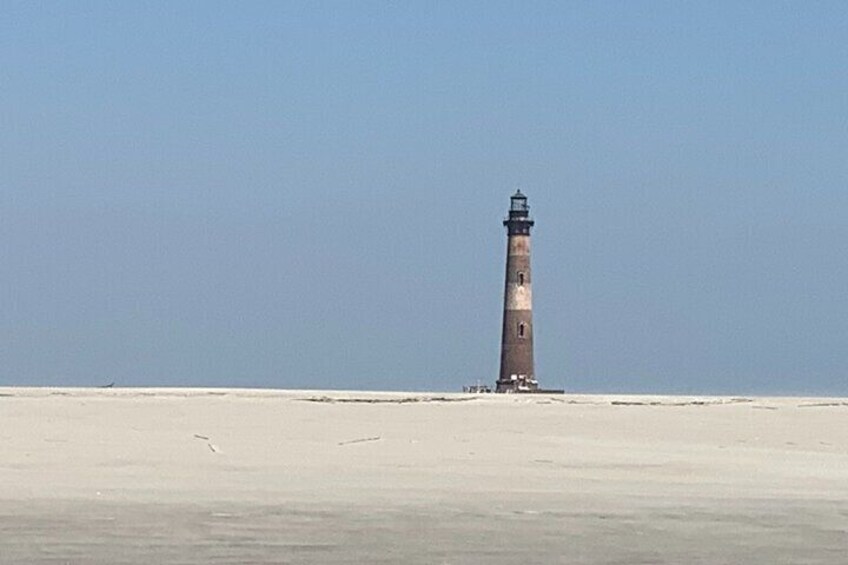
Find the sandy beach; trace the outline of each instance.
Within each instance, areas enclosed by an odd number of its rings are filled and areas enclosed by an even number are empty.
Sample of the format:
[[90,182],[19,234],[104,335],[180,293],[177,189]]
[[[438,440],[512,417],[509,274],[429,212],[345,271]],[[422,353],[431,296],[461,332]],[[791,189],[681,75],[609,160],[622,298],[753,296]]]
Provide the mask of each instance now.
[[0,388],[0,563],[710,563],[848,563],[848,399],[546,395],[489,395],[202,389],[84,389]]

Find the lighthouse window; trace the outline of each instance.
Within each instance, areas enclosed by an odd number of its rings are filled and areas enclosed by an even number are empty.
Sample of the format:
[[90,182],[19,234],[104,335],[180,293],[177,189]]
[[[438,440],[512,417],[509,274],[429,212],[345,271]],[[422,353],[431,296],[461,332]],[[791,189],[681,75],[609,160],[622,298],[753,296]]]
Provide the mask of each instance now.
[[520,323],[518,327],[518,336],[521,338],[525,337],[525,325],[524,323]]
[[524,272],[519,272],[518,275],[518,282],[519,286],[524,286],[525,282],[525,276]]

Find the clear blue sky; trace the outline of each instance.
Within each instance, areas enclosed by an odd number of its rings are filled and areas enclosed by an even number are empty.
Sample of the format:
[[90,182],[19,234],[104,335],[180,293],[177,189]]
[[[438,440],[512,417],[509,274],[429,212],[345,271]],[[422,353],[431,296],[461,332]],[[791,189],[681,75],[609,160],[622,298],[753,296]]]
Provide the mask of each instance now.
[[93,385],[181,385],[448,390],[497,377],[505,237],[500,221],[517,186],[527,192],[535,216],[534,271],[537,372],[542,385],[584,391],[848,394],[848,5],[844,2],[397,2],[5,2],[0,7],[0,384]]

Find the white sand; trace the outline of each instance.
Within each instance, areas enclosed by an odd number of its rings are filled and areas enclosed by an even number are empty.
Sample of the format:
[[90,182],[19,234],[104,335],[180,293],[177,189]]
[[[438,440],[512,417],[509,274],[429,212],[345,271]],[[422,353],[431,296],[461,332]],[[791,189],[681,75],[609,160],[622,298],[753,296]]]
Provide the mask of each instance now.
[[480,395],[183,389],[52,389],[0,388],[0,563],[207,563],[211,562],[348,563],[848,563],[848,399],[604,396]]

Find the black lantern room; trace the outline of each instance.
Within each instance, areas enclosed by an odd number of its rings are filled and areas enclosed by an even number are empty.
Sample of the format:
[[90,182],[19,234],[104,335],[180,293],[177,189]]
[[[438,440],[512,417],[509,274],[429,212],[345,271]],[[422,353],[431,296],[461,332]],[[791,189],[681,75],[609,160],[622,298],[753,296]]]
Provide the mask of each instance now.
[[515,194],[511,196],[511,200],[509,212],[509,217],[502,222],[507,228],[509,235],[530,235],[530,228],[534,225],[534,221],[529,217],[529,206],[527,203],[527,197],[518,189]]

